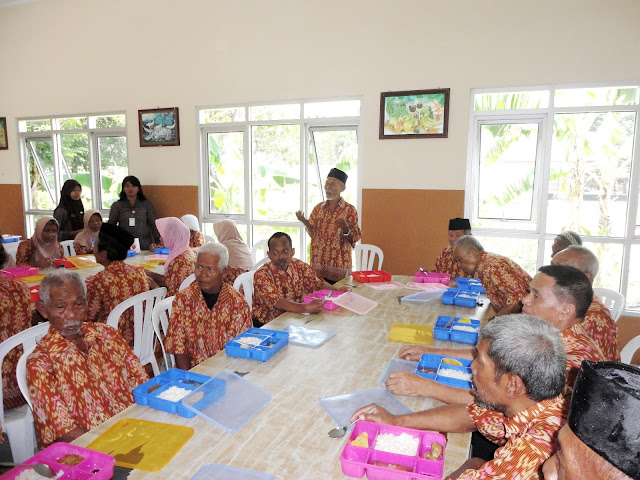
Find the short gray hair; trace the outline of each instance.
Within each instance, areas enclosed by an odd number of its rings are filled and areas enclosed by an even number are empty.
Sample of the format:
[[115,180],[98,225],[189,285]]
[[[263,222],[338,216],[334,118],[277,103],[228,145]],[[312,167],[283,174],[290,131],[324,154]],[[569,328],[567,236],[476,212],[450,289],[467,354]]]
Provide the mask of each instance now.
[[56,287],[60,287],[66,283],[72,283],[78,285],[82,290],[83,295],[86,299],[86,286],[84,280],[75,272],[67,271],[66,269],[62,268],[47,275],[40,283],[39,293],[40,301],[46,305],[50,299],[51,288]]
[[198,256],[201,254],[206,254],[215,255],[219,257],[219,261],[218,266],[221,271],[228,266],[229,258],[229,253],[227,247],[222,244],[214,242],[207,242],[198,249]]
[[472,249],[473,249],[479,252],[483,252],[484,248],[480,242],[476,237],[470,235],[466,235],[461,237],[453,243],[453,248],[459,247],[464,253]]
[[576,256],[577,263],[579,264],[575,266],[585,273],[590,274],[595,278],[599,270],[599,260],[593,252],[587,248],[581,245],[571,245],[564,250],[565,251],[558,252],[557,256],[564,252],[573,252]]
[[497,377],[501,377],[505,373],[511,373],[517,375],[523,382],[527,396],[537,402],[557,396],[564,388],[566,381],[566,355],[563,341],[558,330],[549,323],[536,317],[524,314],[514,314],[497,317],[480,330],[480,339],[488,339],[491,343],[488,350],[488,355],[494,363]]

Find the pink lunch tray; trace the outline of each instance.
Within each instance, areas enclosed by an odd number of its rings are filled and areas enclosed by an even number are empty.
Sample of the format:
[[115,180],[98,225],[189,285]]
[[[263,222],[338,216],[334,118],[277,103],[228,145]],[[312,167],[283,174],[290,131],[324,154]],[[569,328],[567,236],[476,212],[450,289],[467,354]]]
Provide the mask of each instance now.
[[10,278],[19,278],[38,274],[39,270],[37,267],[25,266],[19,266],[17,267],[13,267],[1,270],[1,272],[5,277]]
[[[341,454],[342,471],[346,476],[361,478],[366,473],[368,480],[438,480],[442,478],[444,466],[444,453],[446,445],[446,438],[438,432],[425,431],[379,424],[366,421],[359,421],[354,428]],[[398,435],[405,433],[420,439],[417,456],[409,456],[379,451],[374,448],[377,436],[384,433]],[[437,443],[442,446],[443,452],[437,460],[424,459],[424,454],[430,452],[432,443]],[[369,444],[368,448],[352,446],[351,442],[363,432],[367,432]]]
[[[108,480],[113,476],[115,460],[113,456],[85,448],[62,442],[58,442],[53,444],[36,454],[25,462],[30,464],[41,463],[48,464],[56,474],[61,471],[65,473],[58,478],[61,480],[70,480],[74,479],[89,480]],[[70,454],[77,455],[84,458],[81,462],[73,466],[58,463],[59,459]],[[0,476],[2,480],[15,479],[21,472],[30,468],[27,466],[19,466]]]
[[[305,297],[304,298],[304,303],[310,303],[314,299],[327,300],[323,306],[324,310],[335,310],[340,307],[328,298],[336,298],[346,292],[327,290],[319,290]],[[327,296],[331,293],[331,297]]]
[[429,272],[425,272],[419,271],[414,274],[414,281],[417,283],[440,283],[445,285],[449,285],[451,280],[451,275],[447,273]]

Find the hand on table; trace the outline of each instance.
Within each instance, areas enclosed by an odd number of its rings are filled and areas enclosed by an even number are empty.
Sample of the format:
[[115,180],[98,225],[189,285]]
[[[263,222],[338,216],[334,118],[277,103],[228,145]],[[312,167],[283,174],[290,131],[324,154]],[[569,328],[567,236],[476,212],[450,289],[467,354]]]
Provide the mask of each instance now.
[[396,395],[413,396],[429,396],[425,390],[429,382],[435,382],[412,373],[400,371],[391,373],[385,385],[387,390],[391,393]]
[[342,286],[337,290],[343,292],[348,292],[352,291],[351,287],[347,286]]
[[416,345],[404,345],[400,351],[399,357],[406,360],[419,361],[422,355],[422,354],[431,352],[430,348],[426,346]]
[[318,299],[313,299],[312,301],[306,304],[304,304],[304,312],[307,313],[317,313],[315,314],[322,312],[325,301]]
[[[350,423],[356,420],[356,419],[369,421],[373,422],[386,424],[393,425],[393,420],[396,416],[389,413],[388,411],[376,404],[369,404],[369,405],[362,407],[355,412],[350,419]],[[375,408],[372,413],[365,413],[374,407]]]

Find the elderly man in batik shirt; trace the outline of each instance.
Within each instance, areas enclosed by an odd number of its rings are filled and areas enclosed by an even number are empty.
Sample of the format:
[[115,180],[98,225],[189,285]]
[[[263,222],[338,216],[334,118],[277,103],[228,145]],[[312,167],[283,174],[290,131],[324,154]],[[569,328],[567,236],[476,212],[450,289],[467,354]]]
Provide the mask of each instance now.
[[[468,404],[449,405],[406,415],[392,415],[376,404],[361,408],[353,415],[352,420],[361,419],[397,426],[445,432],[477,432],[499,446],[492,461],[472,457],[450,476],[459,480],[485,480],[498,478],[503,480],[540,479],[539,470],[544,461],[554,453],[555,437],[563,422],[562,415],[564,400],[562,393],[565,381],[566,357],[562,340],[557,330],[547,322],[531,316],[519,314],[496,318],[481,330],[471,369],[473,376],[473,401]],[[365,413],[372,407],[376,407],[373,413]]]
[[227,342],[252,326],[250,308],[241,294],[228,284],[223,282],[223,274],[228,264],[229,255],[226,247],[220,243],[209,242],[200,247],[196,260],[195,271],[196,281],[176,295],[172,305],[172,311],[165,340],[165,351],[175,355],[177,368],[188,370],[222,350]]
[[57,441],[70,442],[120,412],[133,403],[132,389],[149,379],[138,358],[116,330],[101,323],[86,322],[87,306],[84,283],[77,273],[62,270],[50,274],[43,279],[40,288],[40,300],[37,307],[42,316],[50,321],[50,329],[26,360],[27,383],[33,407],[34,424],[38,443],[41,448]]
[[[141,267],[127,265],[124,261],[130,248],[134,241],[133,235],[121,227],[107,223],[103,223],[93,251],[97,262],[104,266],[104,270],[87,279],[88,321],[106,323],[109,315],[114,308],[124,301],[136,295],[149,290],[150,286],[150,280]],[[132,349],[134,338],[134,313],[132,308],[123,313],[118,324],[118,330]]]
[[438,258],[436,259],[434,271],[441,273],[449,273],[452,279],[465,277],[468,275],[460,269],[453,256],[453,245],[460,237],[467,235],[471,235],[471,226],[469,220],[464,218],[455,218],[449,220],[448,239],[449,245],[446,246],[441,252]]
[[315,299],[308,303],[303,303],[304,297],[320,289],[346,291],[350,291],[348,287],[337,288],[318,277],[311,266],[294,258],[295,250],[292,246],[291,239],[285,232],[277,232],[268,239],[268,256],[271,261],[260,267],[254,274],[254,292],[253,323],[255,327],[260,327],[287,311],[299,313],[320,313],[323,309],[324,301]]
[[351,274],[352,262],[352,249],[361,238],[361,231],[358,225],[358,215],[355,207],[346,202],[340,195],[346,189],[347,174],[336,168],[331,168],[324,186],[327,200],[315,206],[308,220],[304,216],[303,211],[297,211],[296,216],[305,226],[311,238],[310,253],[312,266],[316,272],[317,276],[324,279],[330,283],[334,283]]
[[530,275],[516,263],[509,258],[493,253],[486,252],[478,240],[472,236],[463,236],[454,243],[453,252],[454,258],[460,268],[467,276],[479,278],[496,313],[509,304],[519,302],[529,291],[528,285],[531,280]]

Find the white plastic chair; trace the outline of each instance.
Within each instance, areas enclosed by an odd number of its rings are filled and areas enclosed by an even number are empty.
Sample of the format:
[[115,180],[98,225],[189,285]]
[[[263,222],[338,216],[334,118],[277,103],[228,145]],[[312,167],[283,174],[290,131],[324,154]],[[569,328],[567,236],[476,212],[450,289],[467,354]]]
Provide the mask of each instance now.
[[632,359],[636,351],[640,349],[640,334],[629,341],[621,351],[620,355],[621,357],[621,362],[628,364],[631,364]]
[[194,282],[196,278],[194,273],[185,278],[182,282],[179,287],[179,291],[182,291]]
[[205,234],[203,234],[203,235],[205,239],[205,243],[215,243],[216,241],[212,236]]
[[374,270],[374,261],[377,254],[378,257],[378,265],[377,269],[381,271],[384,257],[383,251],[377,246],[370,244],[357,244],[354,250],[355,254],[355,271],[367,271]]
[[259,269],[262,265],[269,262],[271,260],[267,257],[265,257],[257,262],[250,270],[250,271],[254,272]]
[[[3,431],[8,437],[14,462],[19,463],[23,462],[34,455],[36,448],[35,432],[33,425],[33,418],[30,406],[30,400],[20,384],[20,376],[18,376],[19,386],[28,404],[3,412],[2,391],[0,387],[0,419]],[[22,345],[24,351],[31,352],[40,338],[46,334],[49,328],[49,322],[45,322],[12,336],[0,344],[0,366],[7,353],[17,346]],[[26,385],[26,372],[25,374],[25,387]]]
[[593,288],[594,292],[604,304],[611,312],[612,319],[617,322],[623,313],[626,302],[624,295],[617,291],[610,289],[599,287]]
[[160,343],[163,352],[164,364],[167,369],[174,368],[175,364],[175,359],[173,354],[167,354],[162,339],[164,335],[165,337],[168,330],[169,319],[172,309],[172,303],[175,297],[174,295],[163,299],[156,303],[152,312],[152,323],[154,332],[156,337]]
[[74,246],[74,240],[64,240],[66,241],[62,241],[59,243],[63,246],[64,252],[64,256],[66,257],[75,256],[76,252]]
[[138,357],[142,365],[151,364],[155,376],[160,373],[154,352],[155,338],[152,319],[152,315],[153,309],[156,303],[165,297],[167,290],[164,286],[138,294],[122,302],[112,310],[107,319],[107,324],[117,330],[121,315],[128,309],[133,307],[134,311],[134,342],[133,351]]
[[[249,306],[250,310],[252,310],[253,288],[253,279],[255,271],[254,270],[240,274],[235,280],[233,286],[238,292],[243,293],[246,301]],[[239,290],[242,286],[243,291]]]
[[268,247],[268,240],[261,240],[256,243],[252,246],[251,251],[254,263],[258,262],[257,261],[257,254],[260,249],[264,250],[263,251],[263,258],[267,257]]

